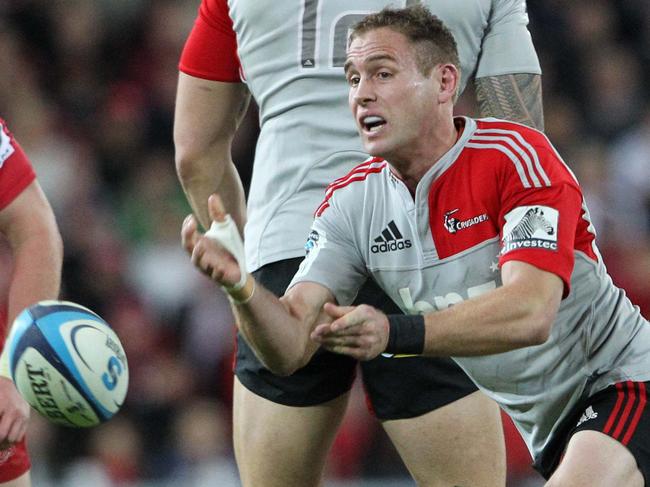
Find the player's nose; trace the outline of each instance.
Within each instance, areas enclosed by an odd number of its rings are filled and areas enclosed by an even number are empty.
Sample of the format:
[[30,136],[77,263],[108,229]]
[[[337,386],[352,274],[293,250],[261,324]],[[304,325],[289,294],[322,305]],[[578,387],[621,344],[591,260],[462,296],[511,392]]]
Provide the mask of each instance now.
[[358,105],[364,106],[368,103],[377,99],[371,82],[362,79],[359,82],[355,90],[354,95],[354,100]]

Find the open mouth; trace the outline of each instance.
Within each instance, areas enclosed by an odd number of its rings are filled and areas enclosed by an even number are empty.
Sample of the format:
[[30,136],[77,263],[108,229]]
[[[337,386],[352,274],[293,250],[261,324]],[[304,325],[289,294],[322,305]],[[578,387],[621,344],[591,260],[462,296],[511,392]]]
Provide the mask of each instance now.
[[362,125],[364,129],[369,132],[376,132],[380,130],[382,126],[386,125],[386,121],[382,117],[376,116],[369,116],[362,118]]

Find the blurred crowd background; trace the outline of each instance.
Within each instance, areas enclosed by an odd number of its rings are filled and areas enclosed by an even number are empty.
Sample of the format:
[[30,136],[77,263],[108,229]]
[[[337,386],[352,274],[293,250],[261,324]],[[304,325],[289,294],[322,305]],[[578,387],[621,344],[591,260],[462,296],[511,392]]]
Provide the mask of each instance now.
[[[172,130],[178,58],[200,0],[0,0],[0,112],[32,161],[56,213],[66,246],[62,297],[93,308],[115,328],[126,349],[132,378],[125,408],[110,422],[92,430],[58,429],[34,415],[29,440],[34,466],[34,486],[238,486],[230,438],[230,415],[234,326],[227,302],[213,284],[194,270],[180,247],[180,224],[189,211],[175,173]],[[650,3],[645,0],[530,0],[530,27],[543,69],[545,131],[582,184],[598,234],[600,249],[614,279],[650,317]],[[375,419],[367,411],[358,385],[328,465],[327,486],[414,485]],[[541,478],[530,469],[528,454],[508,422],[509,487],[541,486]],[[253,107],[239,133],[233,154],[243,180],[249,181],[258,121]],[[0,290],[5,290],[12,259],[5,245],[0,252]],[[457,112],[472,115],[476,111],[471,95],[463,97]]]

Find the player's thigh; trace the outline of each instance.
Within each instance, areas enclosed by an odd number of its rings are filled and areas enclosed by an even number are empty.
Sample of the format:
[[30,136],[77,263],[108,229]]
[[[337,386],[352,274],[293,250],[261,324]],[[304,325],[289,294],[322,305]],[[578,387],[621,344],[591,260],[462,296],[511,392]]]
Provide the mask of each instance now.
[[383,421],[382,424],[406,465],[420,487],[427,486],[444,486],[461,485],[491,487],[504,487],[506,474],[504,438],[498,405],[478,391],[435,410],[414,418]]
[[[234,433],[235,455],[244,487],[315,486],[319,484],[326,458],[343,415],[356,369],[356,361],[346,356],[319,351],[306,366],[287,377],[276,376],[266,369],[246,342],[239,335],[235,367],[236,377],[234,395]],[[301,259],[289,259],[268,264],[254,272],[255,278],[275,295],[282,295],[300,263]]]
[[326,458],[347,405],[348,393],[320,405],[301,407],[286,406],[266,399],[250,391],[235,378],[234,395],[233,431],[235,454],[243,487],[283,487],[297,485],[306,487],[319,486]]
[[30,475],[29,471],[28,471],[17,478],[6,482],[0,482],[0,487],[31,487],[31,482]]
[[[505,448],[499,410],[495,403],[477,392],[477,387],[453,360],[446,358],[420,357],[386,357],[381,355],[375,359],[361,363],[364,383],[372,410],[381,421],[407,467],[420,486],[476,485],[485,486],[503,486],[505,482]],[[373,305],[386,313],[400,313],[399,308],[371,281],[359,293],[357,301]]]
[[643,477],[637,466],[636,460],[629,450],[618,441],[598,431],[583,430],[576,433],[570,440],[563,459],[558,468],[545,486],[550,487],[644,487]]

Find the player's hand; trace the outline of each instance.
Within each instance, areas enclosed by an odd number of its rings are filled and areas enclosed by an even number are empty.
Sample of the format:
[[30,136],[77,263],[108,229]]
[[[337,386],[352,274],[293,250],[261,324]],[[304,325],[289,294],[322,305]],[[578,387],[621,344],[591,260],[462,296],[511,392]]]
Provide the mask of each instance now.
[[351,306],[338,306],[332,303],[326,303],[323,310],[334,320],[330,323],[318,325],[311,334],[311,338],[327,350],[337,353],[348,355],[359,360],[369,360],[384,352],[388,344],[389,330],[388,317],[383,313],[369,305]]
[[[196,218],[189,214],[183,222],[181,234],[183,246],[190,256],[193,264],[201,271],[220,285],[230,287],[239,282],[241,275],[239,264],[233,256],[213,239],[207,237],[198,230],[198,224]],[[227,214],[218,195],[212,194],[207,202],[210,215],[213,221],[222,222],[226,220]]]
[[12,380],[4,376],[0,376],[0,450],[8,448],[13,444],[22,440],[26,433],[27,428],[30,415],[30,406],[24,399],[17,390]]

